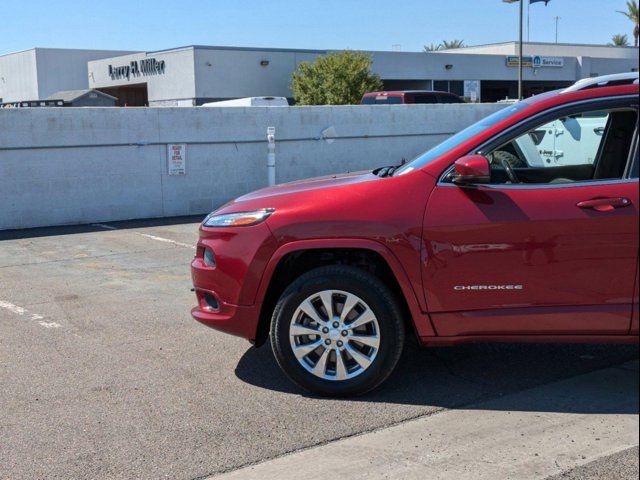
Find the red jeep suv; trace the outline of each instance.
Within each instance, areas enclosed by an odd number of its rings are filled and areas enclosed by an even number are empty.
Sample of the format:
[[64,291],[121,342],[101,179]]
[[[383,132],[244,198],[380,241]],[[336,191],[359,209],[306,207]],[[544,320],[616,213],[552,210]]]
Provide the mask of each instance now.
[[421,345],[433,345],[475,341],[638,342],[638,73],[585,79],[564,90],[547,93],[513,104],[456,134],[405,165],[284,184],[247,194],[211,213],[202,223],[192,273],[198,305],[190,312],[201,324],[263,344],[269,337],[277,361],[289,378],[306,390],[323,395],[341,396],[367,392],[379,385],[394,371],[407,336],[414,336]]

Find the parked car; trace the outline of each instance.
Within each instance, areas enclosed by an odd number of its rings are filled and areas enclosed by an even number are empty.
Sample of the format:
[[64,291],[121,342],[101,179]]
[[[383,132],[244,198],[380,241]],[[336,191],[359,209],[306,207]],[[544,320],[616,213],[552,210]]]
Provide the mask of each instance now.
[[365,93],[361,101],[361,105],[379,105],[402,104],[438,104],[465,103],[462,98],[452,93],[440,91],[422,91],[418,90],[408,91],[386,91]]
[[262,97],[250,97],[228,100],[204,103],[201,107],[240,107],[263,106],[290,106],[286,97],[280,97],[264,96]]
[[[510,106],[474,124],[402,166],[283,184],[247,194],[211,213],[202,223],[192,270],[197,302],[192,317],[208,326],[262,344],[269,338],[278,364],[294,383],[316,394],[338,396],[361,394],[379,386],[396,367],[407,337],[413,337],[422,345],[446,345],[477,341],[638,343],[638,73],[587,79],[564,90],[546,93]],[[543,147],[554,152],[547,156],[538,152],[547,135],[557,139],[571,137],[568,142]]]

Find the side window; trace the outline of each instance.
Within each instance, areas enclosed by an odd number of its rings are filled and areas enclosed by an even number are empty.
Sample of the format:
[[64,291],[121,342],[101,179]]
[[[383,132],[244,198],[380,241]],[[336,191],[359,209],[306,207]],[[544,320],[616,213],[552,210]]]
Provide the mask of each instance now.
[[437,99],[436,95],[430,94],[424,94],[422,95],[418,94],[420,95],[415,95],[414,99],[414,103],[419,104],[433,104],[437,103]]
[[444,103],[449,103],[453,104],[466,103],[458,96],[450,95],[445,98]]
[[637,115],[635,110],[626,109],[592,111],[561,117],[538,126],[490,152],[487,156],[491,164],[492,175],[490,183],[566,183],[582,181],[622,178],[629,159],[629,154],[634,135]]

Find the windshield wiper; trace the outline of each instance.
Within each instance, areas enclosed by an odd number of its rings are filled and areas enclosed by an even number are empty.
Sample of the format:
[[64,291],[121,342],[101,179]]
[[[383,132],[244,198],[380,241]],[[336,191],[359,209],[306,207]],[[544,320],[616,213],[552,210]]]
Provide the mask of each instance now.
[[381,167],[376,169],[372,171],[372,173],[378,176],[383,178],[392,176],[395,171],[406,163],[406,159],[402,158],[401,163],[397,165]]

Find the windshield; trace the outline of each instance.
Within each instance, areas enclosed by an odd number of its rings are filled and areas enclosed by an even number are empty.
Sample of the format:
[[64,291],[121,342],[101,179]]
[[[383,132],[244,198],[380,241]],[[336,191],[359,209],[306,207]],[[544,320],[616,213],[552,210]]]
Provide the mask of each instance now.
[[511,115],[525,108],[528,105],[522,101],[516,104],[503,109],[485,118],[454,135],[426,152],[421,154],[410,162],[395,171],[393,176],[401,175],[420,168],[428,164],[470,139],[477,134],[493,126],[502,121]]

